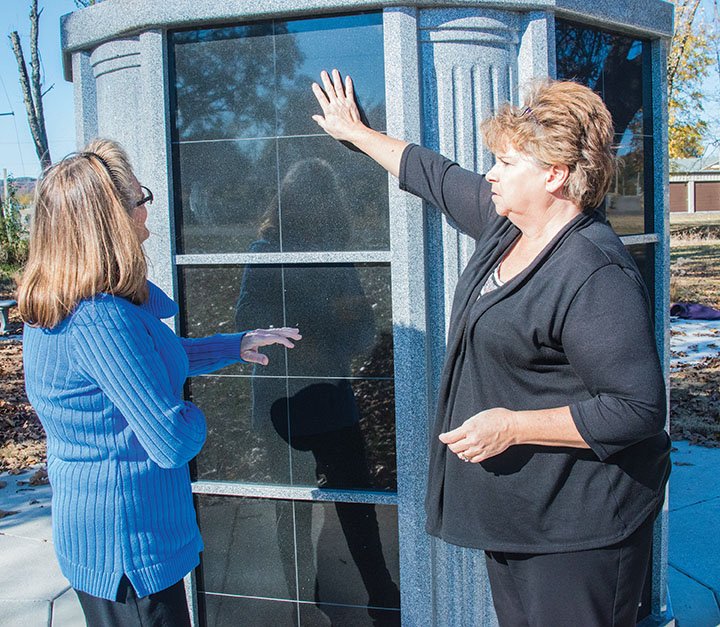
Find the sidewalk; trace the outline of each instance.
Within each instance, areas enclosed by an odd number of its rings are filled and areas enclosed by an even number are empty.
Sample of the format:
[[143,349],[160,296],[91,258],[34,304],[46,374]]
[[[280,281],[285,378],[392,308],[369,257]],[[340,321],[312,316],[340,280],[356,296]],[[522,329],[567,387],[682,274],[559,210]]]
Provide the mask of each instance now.
[[[673,468],[670,487],[670,521],[669,576],[670,598],[678,627],[714,627],[720,624],[720,534],[715,530],[720,522],[720,450],[690,445],[686,442],[676,442],[673,454]],[[26,483],[34,473],[28,472],[21,475],[0,475],[0,480],[8,483],[0,492],[0,510],[18,512],[0,519],[0,624],[4,627],[84,627],[83,616],[76,597],[58,568],[51,541],[50,510],[51,488],[46,485],[34,487]]]
[[674,442],[675,450],[672,455],[673,463],[670,485],[669,575],[670,600],[679,627],[714,627],[720,624],[720,536],[716,530],[720,521],[720,450],[690,445],[686,442]]
[[[31,471],[18,475],[0,474],[0,481],[7,484],[0,492],[0,569],[0,626],[5,627],[81,627],[85,625],[84,618],[75,594],[59,569],[52,545],[50,511],[51,489],[49,485],[32,486],[28,483],[35,471]],[[10,515],[3,515],[9,512],[17,512]]]

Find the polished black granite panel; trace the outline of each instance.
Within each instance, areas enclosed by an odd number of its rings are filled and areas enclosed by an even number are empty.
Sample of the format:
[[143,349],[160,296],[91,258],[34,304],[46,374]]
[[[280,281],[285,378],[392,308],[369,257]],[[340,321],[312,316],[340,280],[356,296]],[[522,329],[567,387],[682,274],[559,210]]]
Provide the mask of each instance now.
[[643,134],[643,62],[644,46],[641,40],[558,19],[555,23],[557,66],[557,78],[563,80],[573,80],[586,85],[601,95],[612,115],[616,134],[622,134],[627,130],[637,134]]
[[384,77],[382,15],[378,13],[298,20],[276,23],[276,36],[275,41],[278,90],[278,135],[301,135],[318,132],[318,126],[310,117],[320,111],[317,102],[309,88],[312,82],[320,82],[320,71],[336,68],[344,75],[350,75],[355,83],[357,100],[364,112],[370,125],[377,130],[385,130],[385,81]]
[[645,224],[645,172],[644,137],[627,132],[623,135],[615,136],[615,159],[616,167],[606,199],[606,215],[616,233],[620,235],[642,234],[646,231]]
[[626,248],[632,255],[642,275],[650,296],[652,305],[652,310],[654,310],[655,292],[655,243],[641,244],[631,245]]
[[[293,602],[199,593],[200,614],[201,624],[206,627],[291,627],[297,624],[298,604]],[[302,626],[321,625],[322,623],[307,622],[303,619]]]
[[389,250],[388,176],[383,169],[365,155],[351,151],[329,136],[278,139],[279,181],[279,235],[277,245],[284,252],[312,251]]
[[177,209],[177,245],[179,253],[190,254],[247,252],[253,242],[257,240],[267,216],[277,212],[277,162],[275,139],[263,140],[223,141],[180,144],[174,147],[175,161],[175,202]]
[[187,387],[189,399],[202,409],[207,419],[208,431],[207,441],[196,459],[196,479],[316,487],[327,489],[394,491],[398,488],[395,443],[394,388],[392,380],[352,379],[308,379],[304,378],[216,376],[209,375],[191,378]]
[[296,564],[292,502],[218,496],[196,495],[196,505],[198,519],[204,542],[202,573],[198,580],[198,591],[238,595],[256,596],[292,600],[296,599]]
[[170,35],[174,54],[175,138],[181,141],[238,138],[252,138],[274,136],[276,125],[276,74],[272,22],[226,28],[177,32]]
[[[289,485],[291,481],[290,468],[290,450],[286,441],[281,438],[273,427],[269,416],[264,416],[256,409],[253,381],[251,377],[219,376],[193,377],[188,384],[189,399],[200,407],[206,416],[208,432],[206,443],[196,459],[196,480],[207,480]],[[265,394],[274,396],[281,403],[286,403],[286,380],[282,378],[267,378],[262,380]]]
[[393,374],[392,317],[390,269],[386,264],[301,264],[281,266],[260,265],[187,267],[181,270],[182,332],[190,337],[270,327],[291,326],[299,328],[304,338],[290,351],[276,346],[263,349],[270,359],[269,366],[255,368],[245,365],[229,367],[225,372],[231,374],[260,374],[272,376],[392,378]]
[[[292,618],[294,603],[301,601],[302,624],[313,624],[324,616],[335,617],[332,624],[365,625],[399,625],[399,556],[396,507],[384,505],[267,500],[232,497],[198,496],[196,500],[199,520],[205,543],[202,567],[198,577],[198,587],[208,624],[265,624],[266,617],[272,616],[282,621]],[[226,623],[232,618],[242,623]],[[349,622],[336,622],[345,616]],[[235,595],[263,598],[247,599]]]

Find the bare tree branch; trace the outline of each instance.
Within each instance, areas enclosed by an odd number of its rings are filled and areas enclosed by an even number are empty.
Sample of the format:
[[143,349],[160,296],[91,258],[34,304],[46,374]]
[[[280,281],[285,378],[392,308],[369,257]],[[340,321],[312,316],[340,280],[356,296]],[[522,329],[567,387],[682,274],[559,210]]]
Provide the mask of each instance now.
[[38,50],[39,13],[37,7],[37,0],[32,0],[30,13],[31,29],[30,45],[31,49],[31,78],[29,75],[18,31],[13,31],[9,36],[18,67],[18,73],[29,126],[37,155],[43,168],[49,166],[51,162],[45,125],[41,88],[41,74]]
[[42,11],[38,11],[38,0],[32,0],[30,15],[30,42],[31,64],[31,86],[34,106],[42,141],[46,149],[48,144],[45,123],[41,90],[41,75],[38,46],[39,21]]

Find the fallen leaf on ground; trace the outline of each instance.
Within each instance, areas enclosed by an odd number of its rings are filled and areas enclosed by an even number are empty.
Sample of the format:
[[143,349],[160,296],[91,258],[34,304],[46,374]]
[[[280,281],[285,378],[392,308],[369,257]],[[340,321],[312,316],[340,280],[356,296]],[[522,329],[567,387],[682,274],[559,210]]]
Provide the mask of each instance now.
[[33,486],[42,485],[48,485],[49,481],[47,470],[43,468],[36,471],[29,480],[29,484]]

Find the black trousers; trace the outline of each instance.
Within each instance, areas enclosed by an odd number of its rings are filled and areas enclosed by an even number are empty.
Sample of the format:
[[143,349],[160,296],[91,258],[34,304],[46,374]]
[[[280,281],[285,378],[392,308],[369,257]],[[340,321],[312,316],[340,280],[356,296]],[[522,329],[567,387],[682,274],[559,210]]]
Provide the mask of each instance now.
[[637,614],[651,553],[654,514],[626,539],[612,546],[576,552],[544,554],[524,554],[497,552],[485,552],[494,605],[501,627],[629,627],[636,625]]
[[87,627],[191,627],[183,580],[161,591],[139,598],[127,577],[123,575],[115,601],[99,598],[76,589],[76,591],[86,619]]

